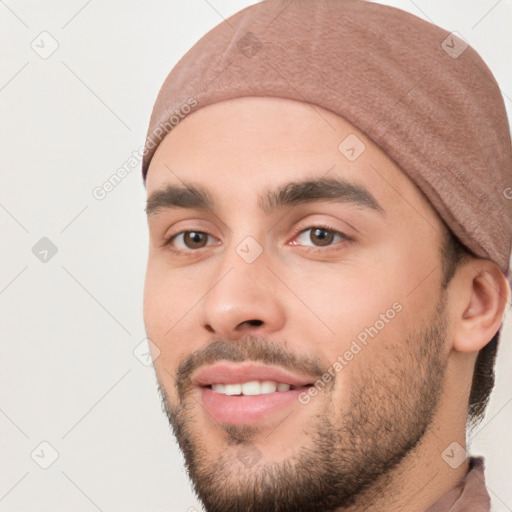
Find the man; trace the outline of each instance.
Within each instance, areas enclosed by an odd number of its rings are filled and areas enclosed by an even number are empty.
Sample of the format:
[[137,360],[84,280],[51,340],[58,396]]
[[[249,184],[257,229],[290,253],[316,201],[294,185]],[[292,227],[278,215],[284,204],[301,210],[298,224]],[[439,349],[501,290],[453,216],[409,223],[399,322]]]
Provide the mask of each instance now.
[[466,458],[466,426],[481,420],[492,385],[495,351],[510,290],[507,280],[512,238],[512,203],[505,192],[510,187],[512,159],[509,131],[503,101],[493,77],[476,52],[452,34],[397,9],[358,0],[268,0],[239,12],[205,35],[171,71],[156,100],[147,136],[143,170],[148,196],[147,209],[150,238],[144,309],[147,334],[158,354],[155,367],[164,404],[196,491],[207,511],[489,511],[482,458]]

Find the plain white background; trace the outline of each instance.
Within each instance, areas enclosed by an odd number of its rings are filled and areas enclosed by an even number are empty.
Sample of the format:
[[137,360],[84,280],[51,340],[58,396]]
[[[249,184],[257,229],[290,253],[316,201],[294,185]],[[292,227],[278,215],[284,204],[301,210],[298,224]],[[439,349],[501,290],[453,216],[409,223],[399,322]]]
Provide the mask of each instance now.
[[[153,103],[163,79],[180,57],[210,28],[253,1],[204,0],[135,2],[83,0],[24,1],[0,0],[0,129],[1,151],[0,220],[3,245],[0,272],[0,511],[144,512],[201,510],[183,470],[182,460],[161,409],[152,367],[144,365],[135,355],[145,353],[142,296],[147,244],[144,208],[145,193],[138,168],[100,202],[91,194],[142,145]],[[512,67],[510,63],[512,4],[510,0],[451,1],[404,0],[388,2],[460,34],[478,50],[493,71],[504,94],[509,116],[512,111]],[[471,453],[486,455],[488,485],[496,511],[512,510],[512,436],[512,331],[508,321],[499,355],[497,386],[486,419],[474,439]],[[44,60],[39,54],[58,44],[56,51]],[[47,257],[44,263],[32,251],[39,241],[39,257]]]

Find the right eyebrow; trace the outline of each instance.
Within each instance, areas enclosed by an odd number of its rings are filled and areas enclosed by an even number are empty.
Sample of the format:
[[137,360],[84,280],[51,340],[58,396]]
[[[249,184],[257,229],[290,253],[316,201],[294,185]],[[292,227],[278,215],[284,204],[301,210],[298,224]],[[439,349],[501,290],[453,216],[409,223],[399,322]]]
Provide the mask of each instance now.
[[189,184],[184,187],[182,186],[168,185],[163,189],[156,191],[149,196],[145,209],[148,217],[158,213],[161,209],[180,208],[193,208],[207,210],[213,208],[213,202],[206,190],[198,186]]

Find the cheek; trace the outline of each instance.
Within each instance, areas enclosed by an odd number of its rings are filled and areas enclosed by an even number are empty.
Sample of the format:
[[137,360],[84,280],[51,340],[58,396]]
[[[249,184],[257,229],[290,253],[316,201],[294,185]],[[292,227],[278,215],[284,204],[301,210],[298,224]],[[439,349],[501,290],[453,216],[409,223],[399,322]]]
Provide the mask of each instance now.
[[[304,272],[304,267],[288,275],[288,282],[294,283],[294,291],[299,299],[293,309],[295,318],[308,340],[333,363],[350,348],[354,340],[359,340],[363,347],[365,342],[379,346],[387,339],[396,341],[407,328],[416,325],[424,315],[425,306],[435,300],[433,281],[425,285],[425,291],[416,293],[413,288],[433,269],[427,264],[432,262],[411,254],[414,250],[405,251],[391,243],[380,245],[379,250],[365,251],[364,257],[338,264],[316,266],[309,272]],[[407,266],[407,262],[415,258],[415,265]],[[436,280],[438,276],[435,271],[432,278]]]
[[159,339],[165,336],[193,306],[200,296],[197,285],[198,275],[190,276],[181,269],[173,269],[166,262],[165,255],[155,254],[150,251],[146,272],[144,290],[144,321],[155,337]]
[[329,266],[316,271],[314,275],[304,276],[300,279],[294,278],[292,282],[297,283],[294,290],[301,303],[296,305],[295,310],[305,327],[331,337],[335,346],[341,350],[346,343],[361,330],[379,320],[379,316],[391,308],[395,302],[399,302],[403,295],[397,292],[398,287],[396,281],[388,284],[379,271],[362,269],[357,265],[346,266]]
[[179,319],[184,313],[175,313],[179,303],[176,283],[172,283],[167,279],[161,279],[160,274],[148,271],[146,278],[144,293],[144,320],[147,336],[151,342],[155,346],[154,350],[158,356],[153,358],[153,364],[160,387],[164,389],[171,403],[177,403],[178,398],[175,383],[175,376],[178,365],[185,355],[183,351],[183,344],[178,343],[178,335],[180,324]]
[[184,343],[179,343],[183,338],[183,328],[187,323],[187,318],[200,297],[199,290],[195,290],[188,280],[183,278],[181,272],[172,272],[159,262],[157,258],[149,258],[145,279],[143,313],[147,336],[156,346],[160,352],[159,356],[154,362],[156,372],[166,370],[173,372],[177,364],[184,355],[183,350]]
[[145,279],[144,290],[143,313],[146,330],[148,337],[158,344],[158,340],[161,338],[164,332],[164,325],[169,323],[168,313],[171,309],[168,304],[170,288],[164,274],[161,273],[153,258],[149,257]]
[[393,364],[393,355],[404,341],[407,331],[407,310],[403,303],[403,299],[394,286],[387,286],[383,280],[376,287],[373,272],[357,274],[353,271],[343,276],[326,273],[318,281],[318,291],[308,291],[305,287],[298,290],[297,295],[304,297],[304,302],[310,305],[321,321],[309,312],[295,309],[296,318],[301,322],[301,337],[309,343],[309,349],[315,351],[327,364],[324,375],[327,380],[334,379],[335,383],[333,399],[337,406],[331,413],[343,415],[360,395],[361,376],[365,375],[372,380],[374,371],[380,366],[389,367]]

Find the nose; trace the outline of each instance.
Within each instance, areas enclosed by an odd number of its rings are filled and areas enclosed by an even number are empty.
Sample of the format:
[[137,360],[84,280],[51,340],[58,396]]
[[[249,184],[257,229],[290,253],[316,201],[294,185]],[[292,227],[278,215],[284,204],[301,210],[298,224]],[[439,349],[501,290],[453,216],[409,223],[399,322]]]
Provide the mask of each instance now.
[[236,339],[246,335],[266,335],[279,331],[285,323],[284,303],[280,300],[279,282],[275,275],[268,267],[269,262],[264,252],[254,261],[248,263],[233,250],[223,259],[220,272],[218,268],[212,283],[209,283],[209,291],[202,302],[201,319],[204,328],[215,335],[228,339]]

